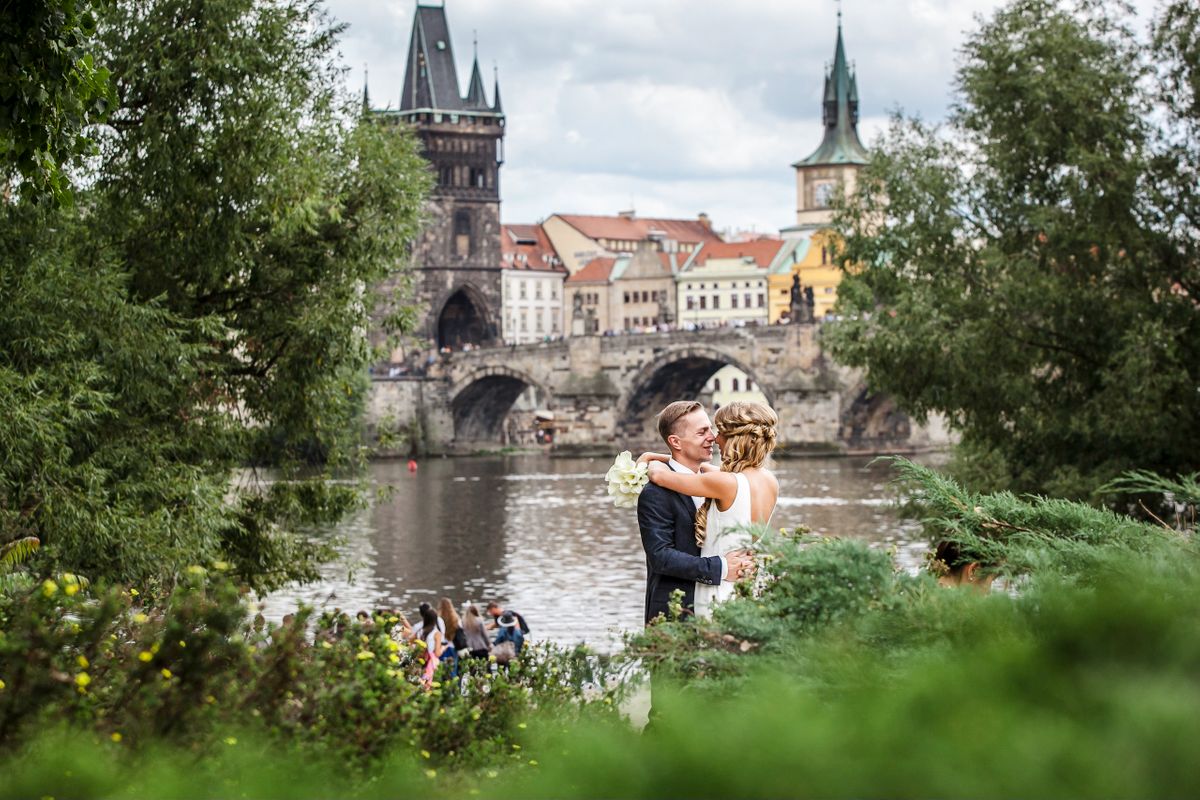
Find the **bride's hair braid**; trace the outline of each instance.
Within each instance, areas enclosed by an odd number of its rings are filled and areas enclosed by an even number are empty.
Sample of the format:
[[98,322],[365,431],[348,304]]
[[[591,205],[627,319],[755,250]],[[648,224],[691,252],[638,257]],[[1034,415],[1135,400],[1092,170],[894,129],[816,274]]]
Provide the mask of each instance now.
[[[760,466],[775,448],[777,417],[774,411],[764,404],[755,402],[737,401],[724,405],[714,414],[713,421],[717,430],[725,439],[725,445],[722,449],[721,471],[735,473]],[[714,501],[708,497],[697,512],[695,526],[695,536],[698,547],[704,545],[709,511]]]

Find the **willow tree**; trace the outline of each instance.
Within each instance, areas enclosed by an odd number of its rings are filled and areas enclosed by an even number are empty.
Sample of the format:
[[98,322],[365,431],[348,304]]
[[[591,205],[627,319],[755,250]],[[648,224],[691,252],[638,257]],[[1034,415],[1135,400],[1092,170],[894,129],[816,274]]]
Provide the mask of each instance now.
[[[958,470],[984,488],[1013,488],[1084,497],[1121,471],[1138,467],[1166,473],[1190,472],[1200,464],[1200,263],[1197,259],[1196,147],[1177,132],[1197,126],[1195,10],[1180,2],[1166,10],[1154,32],[1163,42],[1151,52],[1108,3],[1014,0],[981,25],[963,47],[952,114],[941,127],[897,117],[876,149],[854,195],[840,200],[835,222],[845,240],[840,256],[849,267],[838,294],[843,322],[827,332],[837,357],[868,369],[871,383],[919,415],[945,413],[963,437]],[[1191,87],[1191,102],[1172,102],[1168,81]],[[1191,20],[1191,33],[1170,40],[1182,17]]]

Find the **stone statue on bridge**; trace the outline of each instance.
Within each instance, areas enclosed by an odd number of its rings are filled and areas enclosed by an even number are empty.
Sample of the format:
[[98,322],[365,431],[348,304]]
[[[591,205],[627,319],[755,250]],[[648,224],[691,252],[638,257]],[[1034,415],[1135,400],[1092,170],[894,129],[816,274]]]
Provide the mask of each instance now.
[[794,272],[790,295],[789,322],[793,324],[809,324],[814,322],[814,314],[815,300],[812,286],[801,288],[799,274]]

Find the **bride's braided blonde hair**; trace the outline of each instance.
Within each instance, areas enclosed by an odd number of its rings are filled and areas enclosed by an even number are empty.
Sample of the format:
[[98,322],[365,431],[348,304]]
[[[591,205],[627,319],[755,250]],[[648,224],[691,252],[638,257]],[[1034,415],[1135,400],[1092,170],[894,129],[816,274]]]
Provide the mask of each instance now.
[[[726,404],[716,411],[713,418],[714,427],[725,439],[722,455],[721,471],[735,473],[760,466],[775,448],[777,435],[776,430],[778,419],[774,411],[764,404],[756,402],[738,401]],[[708,497],[697,512],[695,526],[695,536],[698,547],[704,545],[709,511],[715,500]]]

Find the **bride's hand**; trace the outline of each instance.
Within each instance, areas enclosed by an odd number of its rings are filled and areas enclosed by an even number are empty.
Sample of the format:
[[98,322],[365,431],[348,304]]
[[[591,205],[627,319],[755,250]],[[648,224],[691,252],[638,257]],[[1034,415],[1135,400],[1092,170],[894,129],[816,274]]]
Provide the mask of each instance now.
[[639,456],[636,463],[644,463],[649,464],[656,463],[664,463],[669,461],[670,456],[651,452],[645,452]]
[[671,471],[664,461],[648,461],[648,480],[658,486],[659,482],[656,478]]

